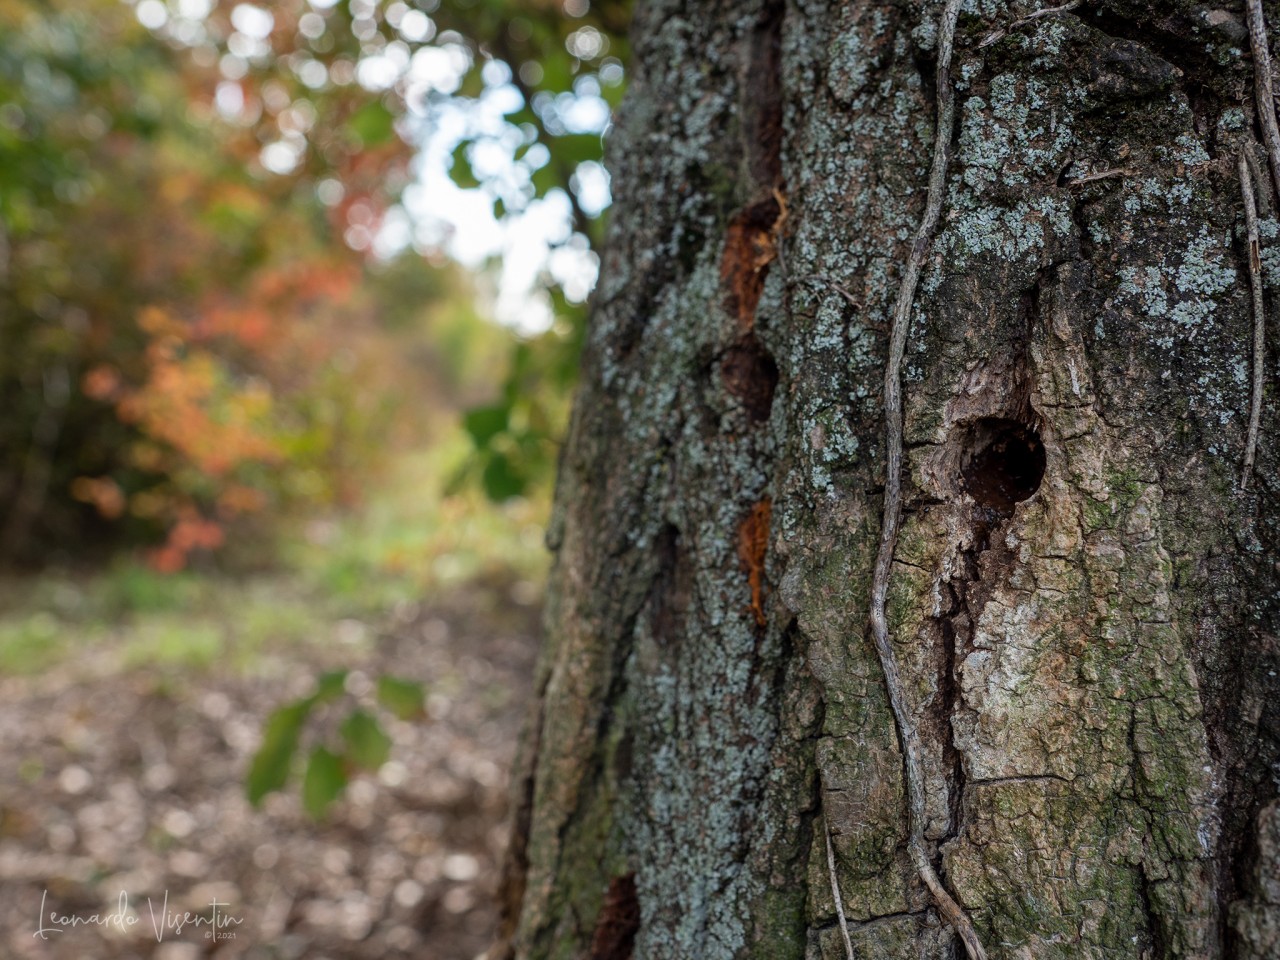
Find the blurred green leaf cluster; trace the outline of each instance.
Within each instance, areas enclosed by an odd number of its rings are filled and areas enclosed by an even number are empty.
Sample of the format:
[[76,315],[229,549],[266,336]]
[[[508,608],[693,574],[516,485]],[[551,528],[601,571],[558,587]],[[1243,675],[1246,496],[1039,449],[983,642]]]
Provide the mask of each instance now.
[[[337,739],[312,743],[305,762],[301,791],[303,806],[315,819],[323,816],[358,770],[375,771],[389,759],[392,743],[375,715],[357,704],[346,711],[336,725]],[[245,782],[249,802],[258,805],[268,793],[284,789],[294,772],[295,760],[306,726],[319,709],[342,699],[349,675],[347,671],[330,671],[319,676],[314,693],[276,709],[269,717],[264,728],[262,744],[253,759]],[[424,692],[421,683],[384,674],[376,679],[376,700],[381,707],[403,721],[424,717]]]
[[576,377],[576,360],[580,344],[577,339],[584,326],[580,321],[571,326],[573,337],[564,337],[555,331],[533,341],[518,343],[511,353],[508,372],[496,402],[467,410],[463,426],[474,445],[475,455],[456,476],[451,490],[478,477],[488,498],[496,502],[528,494],[533,487],[547,483],[554,473],[562,426],[566,419],[570,389]]

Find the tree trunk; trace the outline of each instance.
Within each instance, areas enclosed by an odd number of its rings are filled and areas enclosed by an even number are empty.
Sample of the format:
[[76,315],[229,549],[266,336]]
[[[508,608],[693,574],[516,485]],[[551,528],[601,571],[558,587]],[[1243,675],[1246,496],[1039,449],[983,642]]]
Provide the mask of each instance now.
[[[1280,520],[1269,384],[1253,477],[1239,490],[1251,409],[1254,314],[1238,157],[1252,150],[1268,304],[1280,283],[1280,235],[1255,124],[1254,75],[1243,9],[1111,0],[1021,20],[1035,8],[978,1],[961,14],[949,78],[955,101],[943,211],[914,297],[906,351],[902,523],[888,585],[888,629],[908,723],[919,734],[927,855],[992,958],[1268,958],[1280,957],[1280,594],[1273,545]],[[557,557],[508,881],[506,954],[524,958],[846,958],[832,878],[836,880],[853,956],[890,960],[965,956],[913,863],[901,730],[868,628],[872,574],[884,520],[886,417],[882,388],[893,307],[924,211],[937,117],[940,4],[790,0],[648,1],[637,14],[633,86],[611,143],[616,202],[550,539]]]

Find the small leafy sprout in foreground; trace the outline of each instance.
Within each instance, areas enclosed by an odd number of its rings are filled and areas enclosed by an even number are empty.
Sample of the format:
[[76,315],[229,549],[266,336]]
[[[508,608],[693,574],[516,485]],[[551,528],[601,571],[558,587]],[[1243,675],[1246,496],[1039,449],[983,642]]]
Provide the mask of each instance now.
[[[373,712],[355,704],[337,725],[340,743],[319,742],[312,746],[308,755],[301,790],[302,804],[310,816],[320,820],[339,796],[356,771],[376,771],[390,756],[392,741]],[[318,677],[314,693],[273,710],[265,724],[262,743],[252,761],[246,779],[246,795],[253,806],[259,806],[266,794],[286,788],[293,770],[303,732],[316,707],[344,697],[348,671],[326,672]],[[377,702],[400,721],[425,718],[425,693],[421,683],[383,674],[376,679]]]
[[302,787],[302,800],[304,807],[312,817],[318,819],[323,817],[329,807],[341,793],[348,781],[348,775],[343,763],[343,759],[323,746],[317,746],[312,751],[308,761]]
[[423,686],[419,683],[384,674],[377,679],[377,701],[402,720],[412,720],[425,716],[425,694]]
[[346,744],[348,757],[363,769],[375,770],[389,759],[391,741],[372,715],[357,707],[341,725],[340,732]]

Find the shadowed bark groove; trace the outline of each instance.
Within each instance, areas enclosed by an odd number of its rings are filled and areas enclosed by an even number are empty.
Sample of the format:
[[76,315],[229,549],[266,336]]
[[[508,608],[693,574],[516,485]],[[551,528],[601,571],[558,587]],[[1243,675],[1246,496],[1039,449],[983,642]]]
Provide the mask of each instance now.
[[[632,81],[610,148],[616,202],[558,494],[536,754],[532,755],[519,913],[506,946],[519,959],[588,957],[617,917],[635,918],[631,957],[724,960],[958,960],[958,943],[921,878],[917,851],[963,909],[992,960],[1262,960],[1280,955],[1280,586],[1274,361],[1265,366],[1250,489],[1238,491],[1250,426],[1254,313],[1238,156],[1258,138],[1245,8],[1103,0],[1036,16],[1036,5],[972,6],[959,17],[952,68],[955,119],[943,212],[931,243],[910,247],[925,213],[935,134],[941,3],[808,0],[653,1],[639,6]],[[900,477],[900,526],[883,564],[884,661],[866,634],[885,506]],[[900,462],[886,441],[885,338],[902,338]],[[1263,304],[1275,302],[1279,230],[1270,196],[1257,192]],[[919,791],[909,790],[898,727],[917,730]],[[893,320],[911,249],[918,250],[919,284]],[[899,719],[883,680],[887,661],[900,675]]]
[[640,923],[640,914],[633,875],[628,874],[611,880],[603,907],[595,928],[590,947],[590,960],[631,960],[635,937]]
[[765,0],[752,31],[741,72],[743,149],[747,159],[750,180],[770,189],[780,186],[782,178],[783,112],[783,92],[781,84],[781,37],[785,6],[784,0]]

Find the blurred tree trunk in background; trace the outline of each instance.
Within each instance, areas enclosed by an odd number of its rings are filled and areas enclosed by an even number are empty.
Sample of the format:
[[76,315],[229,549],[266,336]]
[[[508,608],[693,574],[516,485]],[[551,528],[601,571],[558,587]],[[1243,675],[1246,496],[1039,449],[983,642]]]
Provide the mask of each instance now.
[[[1242,11],[1110,0],[1019,22],[1034,8],[978,3],[961,16],[953,67],[957,116],[942,219],[917,292],[905,363],[904,519],[889,591],[888,618],[908,707],[923,741],[926,837],[938,868],[993,958],[1280,957],[1280,808],[1275,804],[1280,734],[1275,413],[1268,384],[1257,467],[1247,492],[1238,492],[1250,409],[1253,317],[1237,157],[1255,137],[1252,65]],[[558,557],[507,888],[508,952],[520,957],[845,958],[826,855],[828,830],[853,949],[859,958],[962,957],[909,861],[903,764],[882,670],[867,632],[870,580],[880,532],[886,432],[881,393],[889,318],[925,199],[933,137],[939,4],[805,1],[651,2],[637,13],[634,84],[612,140],[615,209],[550,539]],[[1261,153],[1262,263],[1275,281],[1280,245]]]

